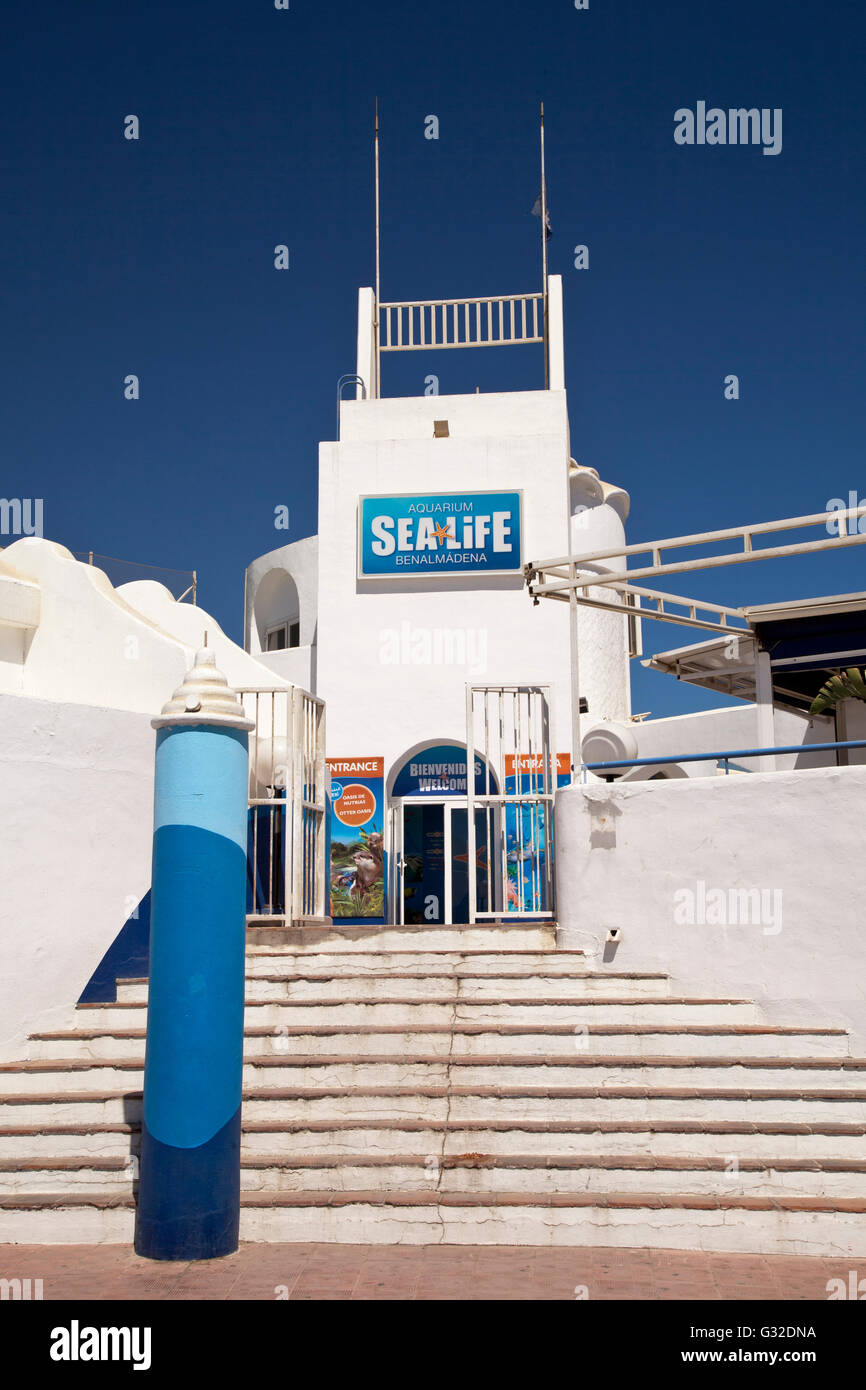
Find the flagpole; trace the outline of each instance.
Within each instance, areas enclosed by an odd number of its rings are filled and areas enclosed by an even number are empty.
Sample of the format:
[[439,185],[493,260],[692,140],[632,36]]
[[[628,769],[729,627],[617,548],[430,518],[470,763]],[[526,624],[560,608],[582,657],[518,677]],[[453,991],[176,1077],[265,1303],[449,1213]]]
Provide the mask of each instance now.
[[378,399],[379,393],[380,365],[380,334],[379,330],[380,318],[379,312],[380,290],[380,203],[379,180],[379,131],[378,98],[376,96],[375,109],[375,137],[374,141],[375,161],[375,314],[374,321],[375,343],[375,389],[370,393]]
[[375,276],[377,319],[380,288],[380,209],[379,186],[379,132],[378,99],[376,97],[375,114],[375,137],[374,141],[375,157]]
[[548,270],[547,247],[547,218],[544,135],[544,104],[542,100],[540,108],[541,185],[541,224],[542,246],[543,282],[544,359],[545,369],[545,389],[548,389],[549,381],[548,320]]

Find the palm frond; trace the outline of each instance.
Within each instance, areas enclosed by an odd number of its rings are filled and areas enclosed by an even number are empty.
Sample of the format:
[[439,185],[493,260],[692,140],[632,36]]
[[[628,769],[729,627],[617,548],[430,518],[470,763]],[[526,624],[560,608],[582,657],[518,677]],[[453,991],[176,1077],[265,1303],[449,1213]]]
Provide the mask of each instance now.
[[834,674],[822,687],[810,707],[810,714],[815,715],[823,713],[845,699],[854,699],[866,701],[866,679],[863,672],[854,666],[841,673]]

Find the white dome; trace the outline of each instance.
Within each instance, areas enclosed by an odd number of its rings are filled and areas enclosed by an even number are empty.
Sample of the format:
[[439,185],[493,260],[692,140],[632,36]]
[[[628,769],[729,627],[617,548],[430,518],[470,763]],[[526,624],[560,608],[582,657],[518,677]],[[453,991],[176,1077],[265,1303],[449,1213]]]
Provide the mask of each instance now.
[[[596,470],[578,466],[572,459],[569,471],[570,533],[573,552],[578,554],[608,549],[625,543],[625,522],[629,509],[629,497],[625,491],[601,480]],[[603,564],[602,568],[612,568]]]

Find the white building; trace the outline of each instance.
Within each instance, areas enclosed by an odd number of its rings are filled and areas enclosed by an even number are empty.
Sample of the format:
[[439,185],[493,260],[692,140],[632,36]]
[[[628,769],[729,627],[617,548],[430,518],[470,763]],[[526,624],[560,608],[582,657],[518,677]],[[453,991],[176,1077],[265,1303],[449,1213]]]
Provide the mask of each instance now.
[[[589,605],[575,609],[580,672],[575,676],[568,604],[529,602],[522,567],[540,557],[609,553],[587,571],[613,572],[625,565],[615,549],[625,545],[629,494],[572,458],[565,384],[561,279],[549,277],[548,388],[514,392],[390,398],[380,396],[374,293],[360,290],[356,399],[340,404],[339,440],[319,445],[319,532],[256,558],[246,571],[245,646],[278,676],[312,689],[327,706],[327,753],[337,778],[359,776],[374,789],[366,831],[384,835],[386,888],[382,918],[401,921],[406,858],[415,862],[408,920],[442,921],[462,898],[448,876],[465,873],[466,779],[435,784],[436,770],[464,761],[467,738],[466,686],[548,686],[551,704],[550,746],[562,785],[581,762],[659,758],[615,773],[625,781],[714,776],[723,768],[703,756],[715,750],[804,745],[834,738],[832,720],[809,720],[805,709],[774,689],[767,657],[751,630],[741,635],[736,662],[722,638],[655,658],[647,664],[731,694],[731,706],[683,716],[647,720],[631,717],[629,661],[639,654],[639,623]],[[533,299],[381,306],[383,350],[415,350],[419,344],[474,346],[492,336],[497,344],[538,340],[529,326]],[[465,563],[459,506],[483,516],[490,496],[517,498],[519,534],[510,514],[508,544],[478,565]],[[835,754],[820,753],[780,756],[778,767],[834,765]],[[346,836],[334,866],[349,885],[354,871],[349,848],[365,849],[358,837]],[[575,680],[579,682],[581,749],[575,749]],[[434,859],[433,875],[418,874],[418,856]],[[396,510],[408,513],[401,548]],[[379,510],[379,539],[364,530]],[[610,600],[610,592],[592,588],[589,595]],[[443,837],[448,865],[442,882]],[[424,815],[413,802],[424,796]],[[753,765],[767,771],[767,757]]]
[[[274,550],[251,564],[246,575],[246,647],[277,674],[311,687],[327,704],[327,757],[346,765],[374,758],[382,763],[384,803],[376,830],[386,834],[386,849],[395,847],[403,832],[389,812],[408,795],[424,794],[427,843],[438,857],[447,804],[466,803],[465,775],[440,779],[441,787],[417,786],[410,770],[464,764],[467,735],[466,686],[548,686],[551,697],[550,749],[567,775],[572,763],[572,720],[568,614],[555,605],[532,606],[526,592],[523,567],[531,556],[624,543],[629,496],[572,460],[563,364],[561,280],[553,275],[549,283],[549,390],[383,399],[375,388],[378,372],[371,344],[372,293],[360,291],[357,398],[340,406],[340,440],[319,445],[319,534]],[[582,662],[580,691],[588,723],[630,719],[628,627],[619,616],[584,609],[579,616]],[[475,303],[453,308],[461,329],[475,313]],[[399,896],[391,887],[385,913],[399,921]],[[525,300],[505,301],[505,319],[523,314]],[[365,535],[365,498],[374,531],[378,510],[381,536]],[[446,903],[440,900],[427,920],[442,921]],[[402,534],[392,511],[407,512]],[[450,310],[444,309],[449,336],[455,332]],[[409,307],[400,313],[408,340]],[[504,527],[497,552],[495,525]]]
[[[88,1242],[130,1239],[147,1001],[155,714],[180,683],[204,637],[253,716],[248,824],[266,837],[249,851],[242,1239],[641,1245],[850,1256],[863,1254],[862,1092],[856,1088],[866,1030],[866,946],[857,911],[865,750],[813,747],[864,735],[863,703],[846,700],[834,717],[810,719],[807,707],[827,670],[866,659],[866,595],[738,611],[739,629],[653,656],[654,668],[732,697],[727,708],[651,720],[631,714],[629,661],[640,654],[635,612],[530,599],[524,569],[545,562],[556,580],[580,557],[590,601],[605,604],[625,564],[628,494],[572,460],[563,367],[561,281],[550,277],[545,335],[538,330],[543,295],[434,305],[379,305],[360,291],[357,399],[341,405],[339,437],[319,449],[319,533],[264,555],[247,568],[244,650],[208,614],[148,581],[113,588],[106,575],[46,539],[21,539],[0,553],[0,1139],[9,1158],[0,1181],[3,1240]],[[544,342],[546,389],[382,400],[377,350],[443,344]],[[741,1174],[719,1166],[719,1142],[743,1159]],[[316,906],[295,895],[298,863]],[[324,801],[324,753],[331,766],[331,804]],[[447,1159],[431,1185],[427,1154]]]

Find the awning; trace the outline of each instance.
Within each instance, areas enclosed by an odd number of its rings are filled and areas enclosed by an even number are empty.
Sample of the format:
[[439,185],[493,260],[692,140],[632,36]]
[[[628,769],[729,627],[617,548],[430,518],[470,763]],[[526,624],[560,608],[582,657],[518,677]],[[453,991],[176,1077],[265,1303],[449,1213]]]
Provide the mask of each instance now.
[[775,704],[806,711],[830,674],[847,666],[866,666],[866,592],[747,607],[742,611],[753,631],[744,635],[736,634],[655,655],[642,663],[646,668],[662,671],[693,684],[751,702],[756,698],[755,658],[756,644],[770,655]]

